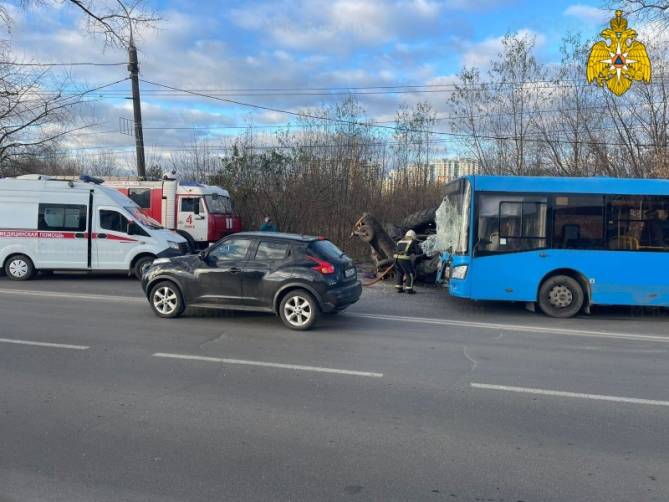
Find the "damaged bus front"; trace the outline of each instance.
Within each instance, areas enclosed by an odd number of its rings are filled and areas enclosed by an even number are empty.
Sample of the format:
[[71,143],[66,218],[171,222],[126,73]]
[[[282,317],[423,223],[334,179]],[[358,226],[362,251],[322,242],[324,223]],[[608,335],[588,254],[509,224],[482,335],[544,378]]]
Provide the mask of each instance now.
[[[440,265],[436,281],[447,284],[452,283],[451,279],[464,279],[466,275],[470,261],[469,254],[469,233],[471,218],[472,185],[469,178],[461,178],[446,185],[444,198],[436,213],[436,223],[437,233],[426,241],[424,248],[426,254],[440,253]],[[458,291],[453,291],[454,284],[450,284],[451,294],[458,296]]]

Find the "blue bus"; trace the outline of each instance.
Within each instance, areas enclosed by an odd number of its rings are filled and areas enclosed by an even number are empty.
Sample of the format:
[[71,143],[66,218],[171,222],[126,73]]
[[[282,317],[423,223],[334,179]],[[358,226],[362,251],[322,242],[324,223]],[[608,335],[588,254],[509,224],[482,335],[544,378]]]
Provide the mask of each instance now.
[[502,300],[525,302],[532,308],[537,305],[546,314],[553,317],[571,317],[595,304],[614,305],[669,306],[669,180],[634,179],[485,176],[474,175],[456,180],[447,185],[440,217],[449,244],[442,256],[444,275],[451,295],[476,300]]

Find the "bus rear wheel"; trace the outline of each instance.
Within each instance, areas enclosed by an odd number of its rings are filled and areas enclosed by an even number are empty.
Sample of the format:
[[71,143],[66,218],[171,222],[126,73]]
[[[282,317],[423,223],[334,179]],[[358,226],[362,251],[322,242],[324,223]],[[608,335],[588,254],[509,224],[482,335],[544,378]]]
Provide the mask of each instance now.
[[575,316],[581,309],[583,305],[585,296],[582,288],[578,281],[571,277],[564,275],[559,275],[548,278],[544,281],[540,288],[538,301],[541,309],[547,316],[558,318],[566,318]]

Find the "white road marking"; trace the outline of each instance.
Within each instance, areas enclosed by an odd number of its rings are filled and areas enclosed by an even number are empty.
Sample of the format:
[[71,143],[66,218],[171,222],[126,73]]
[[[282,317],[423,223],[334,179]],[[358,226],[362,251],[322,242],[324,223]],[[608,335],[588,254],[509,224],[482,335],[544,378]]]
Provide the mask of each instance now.
[[[536,333],[582,337],[617,339],[647,342],[669,343],[669,336],[653,335],[641,335],[625,333],[570,329],[566,328],[559,328],[531,325],[480,322],[451,319],[428,318],[364,313],[348,313],[344,316],[400,322],[447,326],[468,327],[501,331]],[[49,291],[6,289],[0,289],[0,294],[16,295],[97,301],[136,303],[145,303],[146,299],[138,297],[68,293]]]
[[102,301],[129,302],[133,303],[138,302],[145,303],[147,300],[141,297],[115,296],[109,295],[87,294],[69,293],[49,291],[24,290],[12,289],[0,289],[0,294],[19,295],[27,296],[46,297],[68,299],[76,299],[96,301]]
[[492,390],[553,396],[595,400],[625,403],[659,406],[669,407],[669,401],[654,400],[605,395],[579,393],[558,391],[534,388],[519,387],[513,386],[495,385],[471,382],[470,386],[474,388]]
[[154,353],[154,357],[178,359],[213,362],[228,364],[255,366],[278,368],[295,370],[358,376],[378,378],[384,377],[382,373],[347,370],[330,368],[307,366],[289,364],[255,361],[233,359],[192,355],[183,354],[161,353]]
[[79,345],[64,344],[43,342],[42,342],[14,339],[0,338],[0,343],[4,343],[24,345],[44,347],[53,348],[57,348],[75,350],[87,350],[91,347],[87,346]]
[[492,323],[449,319],[427,318],[376,314],[354,313],[347,313],[346,316],[399,322],[464,327],[470,327],[486,329],[532,333],[540,333],[584,337],[595,337],[654,342],[669,343],[669,336],[653,335],[640,335],[624,333],[570,329],[566,328],[559,328],[531,325]]

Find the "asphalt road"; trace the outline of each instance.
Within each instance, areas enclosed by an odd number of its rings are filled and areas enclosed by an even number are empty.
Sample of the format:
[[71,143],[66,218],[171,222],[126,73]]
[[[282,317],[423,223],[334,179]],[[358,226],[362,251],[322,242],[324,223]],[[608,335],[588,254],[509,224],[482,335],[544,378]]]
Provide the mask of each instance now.
[[383,284],[366,290],[362,300],[345,313],[324,319],[317,330],[306,333],[289,332],[273,316],[195,311],[178,320],[160,320],[152,314],[136,282],[123,277],[58,275],[18,284],[0,277],[0,501],[120,501],[319,500],[580,501],[669,501],[669,316],[666,311],[599,309],[590,317],[557,321],[527,312],[519,305],[457,301],[438,288],[423,289],[414,297],[396,295]]

